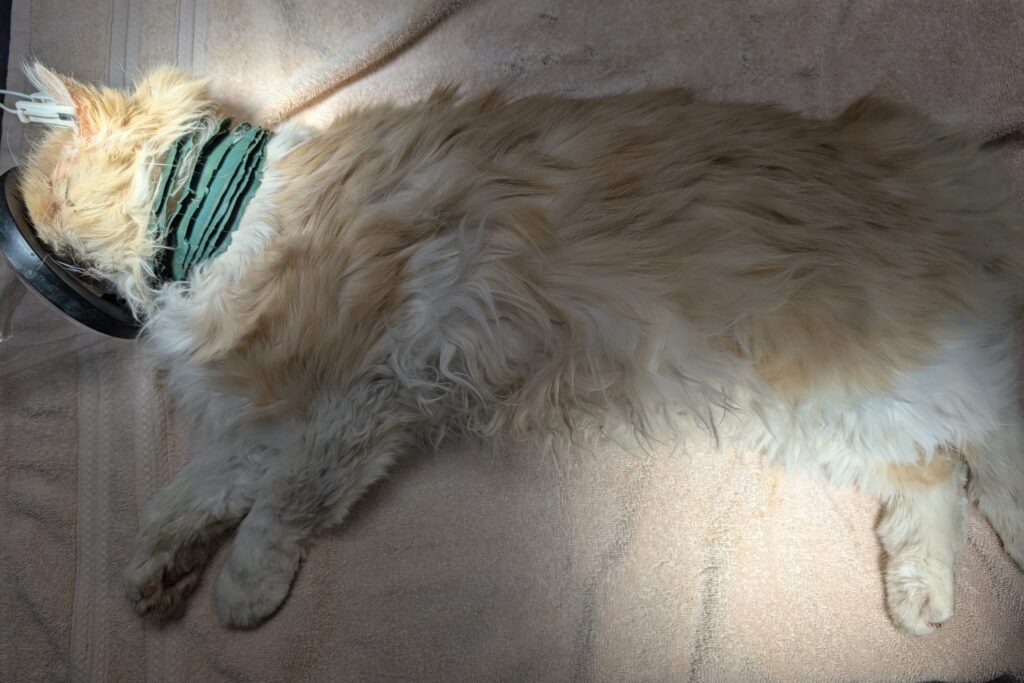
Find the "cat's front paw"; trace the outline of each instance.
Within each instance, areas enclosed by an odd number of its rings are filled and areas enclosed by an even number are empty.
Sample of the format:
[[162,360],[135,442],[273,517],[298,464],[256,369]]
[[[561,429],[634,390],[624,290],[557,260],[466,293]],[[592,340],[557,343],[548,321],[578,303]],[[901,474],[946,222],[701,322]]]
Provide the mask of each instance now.
[[942,624],[952,617],[954,609],[954,585],[953,570],[934,560],[926,558],[893,561],[886,573],[887,602],[890,615],[897,626],[914,635],[929,635],[941,628]]
[[255,542],[249,535],[240,533],[218,581],[215,602],[217,612],[221,620],[228,626],[239,628],[253,628],[275,613],[287,597],[301,561],[301,554],[298,548],[287,549],[281,545],[267,543],[265,538]]
[[200,570],[205,560],[205,555],[186,553],[173,553],[165,551],[151,552],[139,551],[130,563],[126,573],[127,595],[137,613],[161,620],[176,618],[182,614],[186,600],[198,583]]

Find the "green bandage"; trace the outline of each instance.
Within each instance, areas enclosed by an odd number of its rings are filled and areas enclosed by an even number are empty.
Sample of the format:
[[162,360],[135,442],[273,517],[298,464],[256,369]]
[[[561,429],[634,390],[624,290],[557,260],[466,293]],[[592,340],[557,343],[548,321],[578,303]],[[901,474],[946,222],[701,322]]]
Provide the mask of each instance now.
[[166,247],[154,270],[162,280],[184,280],[197,265],[222,253],[230,243],[233,231],[238,227],[245,209],[261,182],[269,131],[243,123],[232,129],[230,119],[224,119],[214,134],[196,152],[194,135],[185,136],[175,143],[167,155],[156,192],[151,223],[151,234]]

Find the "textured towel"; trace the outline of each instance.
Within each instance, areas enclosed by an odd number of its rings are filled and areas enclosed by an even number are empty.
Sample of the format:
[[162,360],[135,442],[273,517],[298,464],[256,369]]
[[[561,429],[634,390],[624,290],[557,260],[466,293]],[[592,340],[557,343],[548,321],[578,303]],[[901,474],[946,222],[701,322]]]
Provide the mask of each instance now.
[[[494,456],[454,444],[435,456],[409,459],[359,504],[349,523],[314,547],[283,610],[256,632],[228,632],[213,616],[210,591],[223,554],[210,567],[183,620],[160,629],[134,617],[120,583],[141,507],[187,456],[158,382],[127,345],[110,343],[92,357],[71,357],[0,380],[0,680],[180,681],[501,680],[534,681],[982,681],[1009,673],[1024,677],[1024,580],[985,521],[975,513],[959,572],[956,616],[937,635],[920,640],[895,631],[884,611],[875,502],[853,491],[832,489],[801,475],[784,475],[747,453],[642,456],[609,449],[554,461],[525,451]],[[666,85],[690,85],[709,97],[772,101],[815,114],[830,114],[869,89],[919,106],[943,120],[968,123],[980,138],[1012,130],[1024,121],[1024,3],[1014,1],[804,2],[477,0],[445,19],[379,69],[370,71],[301,116],[315,123],[340,110],[383,100],[420,98],[441,81],[460,82],[468,92],[503,84],[514,93],[556,91],[582,95]],[[73,3],[15,0],[11,68],[30,55],[86,79],[122,85],[156,61],[171,61],[211,76],[217,94],[243,110],[256,111],[288,84],[345,55],[364,55],[434,4],[428,0],[314,3],[261,0],[77,0]],[[23,153],[22,128],[4,120],[5,159]],[[1021,149],[1011,136],[1000,149],[1023,181]],[[24,87],[22,74],[11,72],[10,88]]]

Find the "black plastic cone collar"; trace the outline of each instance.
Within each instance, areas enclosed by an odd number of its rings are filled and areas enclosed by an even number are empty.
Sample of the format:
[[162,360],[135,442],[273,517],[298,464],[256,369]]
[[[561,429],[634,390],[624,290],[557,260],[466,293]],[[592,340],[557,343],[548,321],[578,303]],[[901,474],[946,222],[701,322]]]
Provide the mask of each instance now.
[[70,318],[94,330],[110,336],[129,339],[138,336],[140,326],[124,302],[111,294],[103,292],[96,284],[62,267],[49,249],[38,237],[19,194],[17,168],[13,168],[0,177],[0,250],[23,281]]

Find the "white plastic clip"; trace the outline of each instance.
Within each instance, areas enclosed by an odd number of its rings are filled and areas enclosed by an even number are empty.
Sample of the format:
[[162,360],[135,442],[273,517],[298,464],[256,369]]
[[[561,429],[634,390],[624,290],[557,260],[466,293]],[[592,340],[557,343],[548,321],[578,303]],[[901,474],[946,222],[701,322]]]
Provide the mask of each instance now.
[[18,92],[0,89],[0,93],[9,94],[25,98],[15,103],[15,110],[0,104],[3,110],[16,115],[22,123],[38,123],[76,128],[77,124],[75,107],[57,104],[53,99],[41,92],[34,93],[30,95]]

